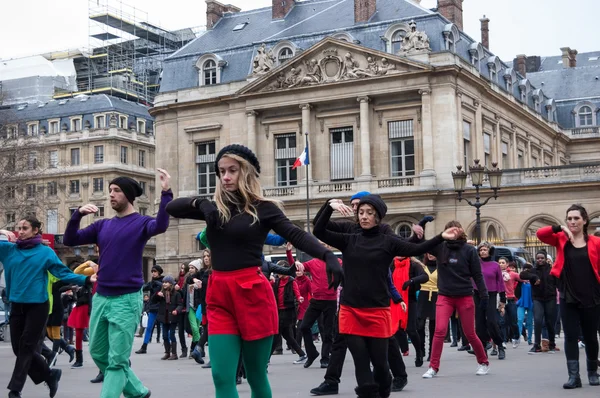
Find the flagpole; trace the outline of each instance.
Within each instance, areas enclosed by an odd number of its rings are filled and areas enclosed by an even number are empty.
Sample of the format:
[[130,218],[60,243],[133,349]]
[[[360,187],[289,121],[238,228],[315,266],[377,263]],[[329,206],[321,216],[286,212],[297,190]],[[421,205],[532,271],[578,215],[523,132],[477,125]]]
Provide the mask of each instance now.
[[306,203],[307,231],[310,235],[311,232],[310,225],[310,211],[309,178],[310,157],[308,143],[308,132],[305,132],[305,147],[307,152],[307,156],[308,162],[306,165]]

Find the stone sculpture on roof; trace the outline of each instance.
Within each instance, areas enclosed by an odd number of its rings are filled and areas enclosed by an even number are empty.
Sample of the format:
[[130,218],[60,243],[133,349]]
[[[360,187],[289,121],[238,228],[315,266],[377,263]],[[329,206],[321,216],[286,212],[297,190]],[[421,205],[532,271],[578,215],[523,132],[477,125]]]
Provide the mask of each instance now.
[[402,47],[400,51],[400,55],[404,55],[411,54],[419,52],[429,52],[431,51],[429,39],[427,35],[424,31],[418,31],[416,22],[413,20],[409,22],[410,31],[404,37],[402,41]]
[[274,67],[276,61],[271,49],[268,49],[264,43],[259,46],[257,50],[257,54],[253,60],[253,75],[261,75],[270,72]]

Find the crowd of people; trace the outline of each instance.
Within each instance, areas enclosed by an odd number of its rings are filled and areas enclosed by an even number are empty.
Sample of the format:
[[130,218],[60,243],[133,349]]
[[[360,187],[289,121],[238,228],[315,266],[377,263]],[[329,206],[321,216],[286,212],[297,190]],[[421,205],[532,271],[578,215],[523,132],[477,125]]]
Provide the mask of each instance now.
[[[253,151],[235,143],[222,148],[214,161],[218,181],[213,199],[194,197],[173,199],[168,172],[159,169],[162,193],[157,217],[142,216],[134,211],[133,202],[142,192],[138,183],[126,177],[118,177],[109,184],[111,204],[118,216],[100,220],[80,230],[80,219],[99,210],[91,203],[74,212],[64,236],[65,245],[97,244],[100,255],[99,265],[88,261],[71,272],[41,240],[41,222],[30,216],[19,221],[16,233],[0,230],[0,259],[6,270],[6,296],[12,307],[10,329],[16,361],[9,388],[9,398],[19,398],[28,374],[35,384],[46,382],[52,398],[56,395],[62,371],[53,366],[60,351],[67,354],[74,370],[83,366],[82,340],[89,329],[89,353],[100,373],[92,382],[103,382],[101,398],[150,397],[151,391],[135,376],[129,360],[136,333],[143,343],[135,354],[146,354],[155,330],[157,343],[162,333],[165,361],[189,358],[211,371],[217,398],[237,398],[237,386],[246,378],[254,397],[269,398],[273,396],[267,375],[271,356],[283,352],[284,345],[298,357],[292,363],[309,369],[319,358],[321,368],[326,369],[323,383],[309,391],[314,395],[337,395],[346,351],[353,357],[358,398],[386,398],[394,391],[402,391],[409,382],[404,361],[412,343],[416,368],[428,363],[423,379],[431,379],[440,372],[443,343],[473,356],[477,363],[476,376],[490,373],[490,357],[508,361],[507,346],[518,347],[522,340],[530,345],[530,354],[559,352],[555,337],[562,323],[568,378],[564,389],[582,388],[579,364],[579,346],[585,346],[588,384],[598,387],[598,334],[600,330],[600,236],[588,235],[589,217],[583,205],[573,205],[566,211],[566,224],[539,228],[538,239],[557,250],[554,262],[544,250],[537,253],[535,264],[518,265],[511,258],[496,257],[491,243],[469,241],[459,220],[448,221],[441,233],[425,241],[425,226],[434,219],[428,216],[415,225],[410,239],[399,238],[383,220],[389,211],[382,197],[362,191],[353,195],[348,206],[340,198],[326,201],[313,220],[314,236],[296,227],[285,215],[279,202],[263,196],[259,180],[260,165]],[[167,230],[170,216],[204,221],[206,228],[197,235],[206,247],[201,257],[181,266],[177,275],[166,274],[160,265],[153,265],[149,282],[143,283],[141,253],[148,239]],[[286,260],[271,264],[262,254],[264,244],[286,245]],[[310,257],[301,261],[293,256],[294,247]],[[320,353],[314,343],[316,328],[322,342]],[[44,345],[46,335],[52,342],[52,350]],[[68,343],[74,330],[75,347]],[[344,217],[332,221],[334,213]]]

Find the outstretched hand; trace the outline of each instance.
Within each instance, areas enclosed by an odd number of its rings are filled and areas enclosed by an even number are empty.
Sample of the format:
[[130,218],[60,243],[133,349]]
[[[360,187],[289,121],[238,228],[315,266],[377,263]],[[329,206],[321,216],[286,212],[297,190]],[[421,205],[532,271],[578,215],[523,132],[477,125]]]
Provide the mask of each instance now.
[[98,212],[99,210],[97,206],[93,204],[87,204],[79,208],[79,212],[83,215],[93,214]]
[[350,217],[354,216],[354,212],[352,208],[344,204],[341,200],[337,199],[331,199],[329,202],[330,207],[341,214],[345,217]]
[[167,171],[163,169],[159,168],[157,168],[158,173],[159,171],[159,176],[162,190],[167,192],[170,188],[170,181],[171,177]]
[[5,235],[8,239],[9,242],[13,242],[13,243],[17,241],[17,237],[16,236],[13,232],[6,230],[0,230],[0,234]]
[[463,232],[463,229],[458,227],[452,227],[447,229],[442,233],[442,237],[446,240],[454,240],[458,239]]

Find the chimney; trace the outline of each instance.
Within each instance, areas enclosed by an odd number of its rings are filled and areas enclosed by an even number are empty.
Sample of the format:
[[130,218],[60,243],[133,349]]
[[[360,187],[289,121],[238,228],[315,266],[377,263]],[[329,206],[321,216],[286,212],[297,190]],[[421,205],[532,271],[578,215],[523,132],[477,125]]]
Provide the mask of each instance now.
[[570,47],[562,47],[564,48],[560,48],[560,49],[562,53],[562,60],[563,68],[569,68],[570,66],[570,54],[569,54],[571,50]]
[[438,0],[437,4],[438,12],[447,19],[458,27],[459,30],[463,31],[463,13],[462,4],[463,0]]
[[369,21],[376,11],[376,0],[354,0],[354,7],[355,23],[365,22]]
[[489,21],[491,20],[484,15],[482,19],[480,19],[481,25],[481,42],[483,46],[484,47],[489,50]]
[[272,19],[275,20],[279,19],[283,19],[294,6],[295,4],[295,0],[272,0]]
[[577,57],[578,51],[574,49],[570,49],[572,50],[569,50],[569,67],[576,67],[577,61]]
[[225,5],[217,1],[213,0],[206,0],[207,7],[206,16],[207,23],[206,24],[207,29],[212,29],[217,22],[221,19],[226,12],[236,13],[241,11],[240,8],[230,4]]
[[527,61],[527,56],[523,54],[520,54],[516,56],[516,60],[515,65],[516,63],[516,71],[524,77],[526,77],[527,69],[526,65]]

